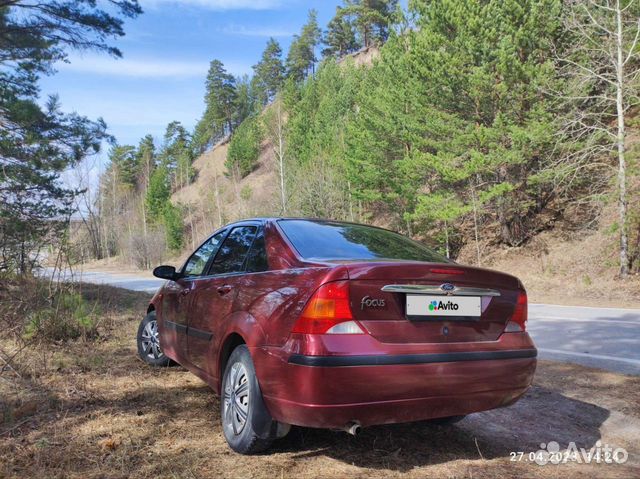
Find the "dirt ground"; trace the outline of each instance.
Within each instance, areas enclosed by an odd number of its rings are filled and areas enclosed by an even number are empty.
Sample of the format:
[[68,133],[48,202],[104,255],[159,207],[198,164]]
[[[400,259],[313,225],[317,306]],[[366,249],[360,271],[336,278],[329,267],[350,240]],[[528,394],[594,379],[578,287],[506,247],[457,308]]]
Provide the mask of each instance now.
[[[627,376],[571,365],[541,360],[534,386],[520,402],[508,408],[472,415],[456,425],[444,427],[426,423],[370,427],[354,438],[342,432],[294,428],[288,437],[276,443],[269,453],[251,457],[237,455],[228,448],[222,436],[218,417],[219,401],[204,383],[180,367],[150,369],[137,358],[133,338],[147,296],[100,286],[116,304],[116,313],[102,328],[99,340],[42,346],[16,360],[16,372],[6,371],[0,375],[0,477],[144,478],[149,477],[195,478],[246,478],[253,477],[278,478],[487,477],[578,478],[593,477],[640,478],[640,377]],[[627,464],[582,464],[538,465],[525,459],[549,441],[557,441],[564,450],[571,440],[579,447],[594,448],[598,441],[629,451]],[[524,452],[522,460],[511,459],[511,453]],[[6,342],[1,345],[6,352],[12,346]]]

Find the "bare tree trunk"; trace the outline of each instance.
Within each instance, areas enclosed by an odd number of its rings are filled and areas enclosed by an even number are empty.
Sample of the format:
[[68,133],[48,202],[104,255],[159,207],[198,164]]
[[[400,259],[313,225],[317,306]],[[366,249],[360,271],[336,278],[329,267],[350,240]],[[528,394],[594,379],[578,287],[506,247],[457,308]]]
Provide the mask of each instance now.
[[190,201],[187,204],[189,218],[190,218],[191,239],[192,247],[192,249],[195,249],[195,242],[196,244],[195,236],[195,232],[194,219]]
[[472,188],[471,192],[472,194],[473,211],[474,227],[474,234],[476,250],[477,258],[477,265],[481,267],[481,255],[479,243],[478,223],[477,204],[475,190]]
[[214,172],[215,197],[218,216],[218,227],[221,227],[223,222],[222,218],[222,214],[219,196],[218,177]]
[[286,201],[285,179],[284,158],[284,137],[281,106],[281,101],[277,101],[277,130],[278,148],[277,152],[279,167],[280,182],[281,198],[282,214],[286,215],[287,208]]
[[146,239],[148,235],[147,224],[146,209],[144,199],[144,195],[141,200],[141,210],[143,226],[143,230],[144,238]]
[[617,127],[618,173],[619,203],[620,237],[620,276],[624,277],[628,275],[629,271],[627,225],[626,171],[625,150],[625,133],[624,102],[623,98],[624,86],[624,71],[623,48],[622,42],[623,38],[622,15],[620,4],[620,0],[616,0],[616,18],[617,30],[616,43],[617,51],[616,80],[617,78],[616,89]]
[[446,257],[450,259],[450,246],[449,242],[448,225],[447,221],[445,219],[444,223],[445,235],[445,243]]
[[353,200],[351,190],[351,184],[349,180],[347,183],[348,188],[349,200],[349,205],[350,221],[353,222],[355,221],[353,206]]
[[100,209],[99,213],[100,221],[100,227],[102,231],[101,237],[102,259],[108,257],[107,234],[106,229],[105,213],[104,198],[104,192],[99,191],[100,201]]

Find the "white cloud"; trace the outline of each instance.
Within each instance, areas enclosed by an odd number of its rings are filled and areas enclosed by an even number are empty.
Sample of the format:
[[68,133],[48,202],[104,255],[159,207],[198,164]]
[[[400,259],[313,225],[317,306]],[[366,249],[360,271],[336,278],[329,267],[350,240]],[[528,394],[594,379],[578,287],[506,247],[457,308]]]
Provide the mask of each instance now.
[[282,5],[282,0],[141,0],[142,6],[147,6],[153,8],[157,8],[165,5],[186,6],[198,7],[221,11],[224,10],[266,10],[278,8]]
[[[57,68],[61,70],[79,73],[88,73],[109,76],[140,78],[189,78],[206,76],[209,66],[209,61],[186,61],[166,59],[146,58],[133,58],[115,59],[105,56],[92,55],[88,56],[75,56],[70,58],[70,63],[57,63]],[[224,62],[227,70],[233,74],[240,76],[251,72],[251,66],[238,62]]]
[[288,37],[293,36],[296,32],[294,31],[276,27],[248,27],[234,24],[230,24],[219,30],[222,33],[230,35],[248,36],[257,37]]
[[63,70],[84,73],[93,73],[102,75],[132,77],[161,77],[184,78],[206,75],[208,68],[208,61],[186,61],[155,59],[135,59],[131,58],[117,59],[104,56],[90,55],[92,56],[77,56],[70,58],[70,63],[61,63],[57,65],[59,70]]

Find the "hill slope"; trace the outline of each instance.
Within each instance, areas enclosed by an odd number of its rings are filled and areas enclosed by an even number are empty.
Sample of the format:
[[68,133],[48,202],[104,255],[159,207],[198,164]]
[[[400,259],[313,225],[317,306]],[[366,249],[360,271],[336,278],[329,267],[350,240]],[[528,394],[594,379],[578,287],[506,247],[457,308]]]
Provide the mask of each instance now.
[[[618,236],[615,232],[616,212],[614,206],[606,206],[599,214],[584,222],[579,212],[565,211],[565,218],[554,223],[553,228],[540,233],[522,247],[509,247],[481,241],[477,248],[472,236],[468,238],[457,259],[462,263],[475,264],[508,272],[521,278],[534,301],[601,306],[609,304],[624,305],[640,305],[640,279],[637,275],[624,282],[618,280],[617,246]],[[225,164],[229,143],[222,142],[193,162],[198,175],[192,184],[174,193],[172,200],[185,206],[187,213],[185,221],[191,239],[186,249],[190,251],[216,228],[231,221],[254,216],[277,216],[281,214],[279,199],[279,180],[273,144],[263,140],[257,166],[254,171],[239,180],[227,176]],[[358,65],[370,65],[379,54],[378,49],[368,49],[349,56],[349,60]],[[390,227],[389,220],[383,214],[375,216],[375,225]],[[631,192],[640,189],[636,183],[629,186]],[[495,237],[491,231],[485,231],[487,237]],[[632,201],[629,209],[639,206]],[[476,250],[480,249],[480,262]]]

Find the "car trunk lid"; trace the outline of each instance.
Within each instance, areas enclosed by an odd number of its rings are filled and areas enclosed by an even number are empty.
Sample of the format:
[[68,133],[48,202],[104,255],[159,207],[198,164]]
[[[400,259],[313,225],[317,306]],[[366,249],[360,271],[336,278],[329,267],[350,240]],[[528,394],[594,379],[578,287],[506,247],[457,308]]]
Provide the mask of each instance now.
[[[485,269],[449,264],[406,262],[355,262],[346,265],[348,269],[351,306],[354,318],[375,338],[384,343],[429,343],[495,341],[502,333],[506,323],[513,313],[521,285],[517,279],[508,275]],[[445,316],[408,317],[406,307],[407,295],[430,295],[445,301],[460,296],[480,298],[480,317]],[[451,285],[452,291],[446,292],[441,285]]]

